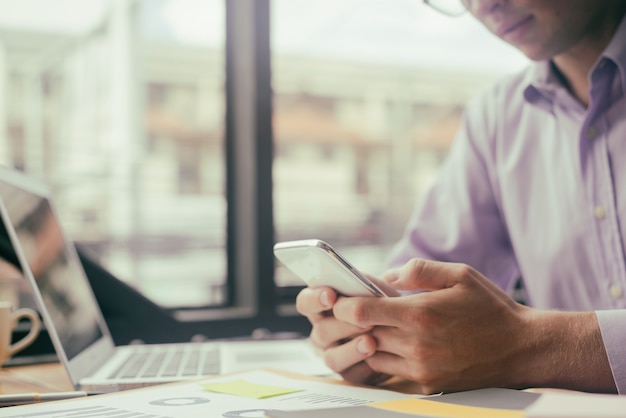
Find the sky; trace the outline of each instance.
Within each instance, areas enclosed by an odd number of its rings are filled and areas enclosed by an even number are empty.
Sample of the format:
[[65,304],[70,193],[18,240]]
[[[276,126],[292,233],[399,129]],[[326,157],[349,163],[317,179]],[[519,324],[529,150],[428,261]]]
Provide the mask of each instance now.
[[274,44],[281,50],[295,53],[306,50],[309,54],[343,57],[375,62],[386,62],[420,68],[441,68],[460,67],[471,71],[505,73],[518,70],[527,64],[528,60],[516,50],[493,36],[468,14],[459,18],[448,17],[433,10],[418,0],[281,0],[276,2],[273,12],[274,22],[278,22],[274,35]]
[[[523,68],[529,62],[522,54],[493,36],[469,15],[457,18],[447,17],[431,9],[419,0],[272,0],[272,46],[275,53],[287,53],[292,55],[324,57],[415,68],[445,69],[458,68],[471,72],[506,74]],[[141,26],[147,35],[156,39],[208,46],[222,46],[224,41],[224,0],[141,0],[142,7],[146,12],[141,20]],[[41,29],[78,34],[88,31],[100,22],[110,6],[115,3],[123,3],[130,0],[13,0],[0,0],[0,28]]]
[[107,0],[0,0],[0,28],[5,29],[23,28],[28,29],[38,29],[68,33],[82,33],[95,26],[101,19],[106,9]]

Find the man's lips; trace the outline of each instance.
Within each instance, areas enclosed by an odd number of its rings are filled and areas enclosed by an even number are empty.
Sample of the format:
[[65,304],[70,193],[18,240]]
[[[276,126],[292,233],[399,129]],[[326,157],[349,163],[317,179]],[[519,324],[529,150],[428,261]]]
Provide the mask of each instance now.
[[512,33],[519,28],[520,28],[532,20],[532,16],[528,16],[523,18],[515,20],[509,20],[504,22],[497,26],[495,32],[497,36],[502,37]]

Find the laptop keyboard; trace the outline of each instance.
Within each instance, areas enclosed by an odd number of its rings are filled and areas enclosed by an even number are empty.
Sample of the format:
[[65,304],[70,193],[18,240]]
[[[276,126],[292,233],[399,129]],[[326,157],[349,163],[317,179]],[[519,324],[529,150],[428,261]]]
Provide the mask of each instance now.
[[204,346],[192,347],[188,346],[152,347],[146,346],[134,353],[115,371],[108,378],[129,379],[166,377],[170,378],[179,377],[200,377],[219,373],[219,367],[220,361],[218,348]]

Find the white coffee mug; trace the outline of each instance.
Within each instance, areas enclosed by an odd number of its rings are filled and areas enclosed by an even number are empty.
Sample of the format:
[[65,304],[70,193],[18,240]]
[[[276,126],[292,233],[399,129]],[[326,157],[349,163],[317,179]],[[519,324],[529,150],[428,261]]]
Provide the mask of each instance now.
[[[24,308],[13,310],[11,302],[0,301],[0,365],[4,364],[11,356],[24,349],[34,341],[40,332],[41,327],[41,323],[37,312],[29,308]],[[31,324],[28,334],[18,341],[12,344],[11,343],[12,334],[18,323],[23,318],[29,319]]]

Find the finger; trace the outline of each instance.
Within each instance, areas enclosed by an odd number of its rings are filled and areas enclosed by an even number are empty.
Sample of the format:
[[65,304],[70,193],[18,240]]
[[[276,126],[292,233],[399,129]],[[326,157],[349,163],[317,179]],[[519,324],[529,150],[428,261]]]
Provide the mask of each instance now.
[[391,377],[391,376],[373,371],[366,362],[363,361],[340,373],[344,380],[352,383],[359,384],[376,385],[383,382]]
[[395,288],[392,287],[388,285],[385,281],[374,276],[370,274],[365,273],[364,275],[382,291],[385,295],[390,296],[398,296],[400,295]]
[[[445,380],[445,370],[434,368],[424,362],[418,362],[414,360],[408,361],[407,359],[384,352],[378,351],[376,354],[364,360],[372,370],[382,373],[400,377],[412,382],[411,387],[412,391],[425,395],[430,395],[446,391],[459,391],[448,384]],[[455,376],[454,381],[460,380],[460,376]]]
[[398,326],[406,325],[406,313],[414,308],[414,304],[419,302],[415,298],[421,294],[408,296],[392,298],[358,297],[345,297],[339,298],[333,307],[333,314],[335,318],[341,321],[346,322],[363,329],[367,329],[377,325]]
[[402,267],[390,270],[384,274],[383,279],[387,284],[398,290],[436,290],[448,288],[457,284],[462,278],[464,273],[468,273],[471,268],[463,264],[453,263],[447,263],[417,258],[413,258],[402,266]]
[[313,344],[318,347],[325,350],[331,347],[337,346],[362,334],[369,331],[370,328],[364,329],[345,322],[340,321],[331,316],[317,320],[315,323],[310,334],[310,338]]
[[424,367],[419,363],[415,361],[408,361],[404,358],[391,353],[381,351],[377,351],[374,355],[370,356],[364,360],[371,369],[379,373],[383,373],[389,375],[402,377],[418,383],[422,382],[425,376]]
[[373,336],[377,342],[377,351],[382,351],[402,357],[408,357],[414,353],[415,345],[423,339],[429,339],[428,335],[422,335],[418,338],[416,337],[410,338],[411,336],[407,334],[406,330],[397,327],[383,326],[375,326],[369,334]]
[[344,344],[326,350],[324,354],[324,359],[329,368],[340,374],[347,373],[348,369],[361,362],[366,358],[372,355],[376,352],[376,342],[374,338],[368,335],[363,335],[351,340]]
[[328,287],[320,287],[314,288],[306,287],[299,292],[296,299],[296,308],[299,313],[309,318],[312,322],[317,320],[324,316],[323,313],[327,311],[331,310],[337,298],[336,292],[332,289]]
[[388,298],[360,297],[351,297],[339,298],[333,308],[333,316],[338,320],[352,324],[357,327],[364,329],[380,326],[403,329],[409,328],[420,329],[432,322],[432,310],[434,302],[439,306],[445,306],[451,299],[452,292],[434,292],[420,293],[398,297]]

